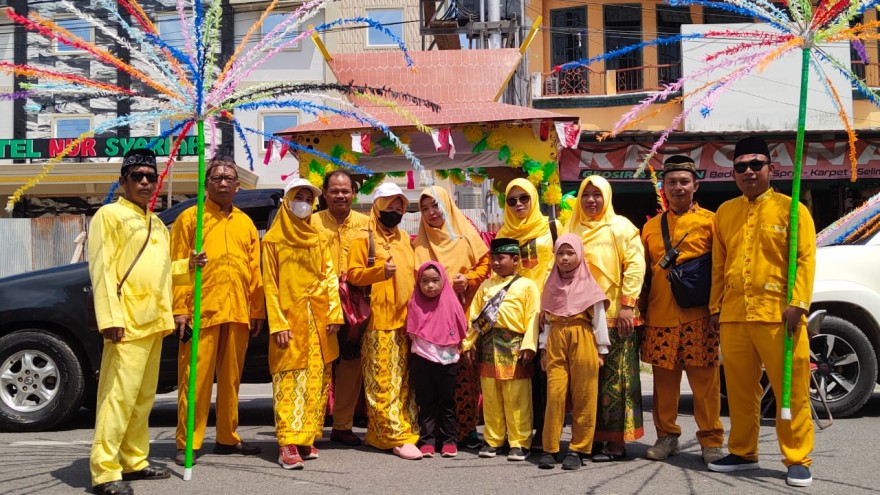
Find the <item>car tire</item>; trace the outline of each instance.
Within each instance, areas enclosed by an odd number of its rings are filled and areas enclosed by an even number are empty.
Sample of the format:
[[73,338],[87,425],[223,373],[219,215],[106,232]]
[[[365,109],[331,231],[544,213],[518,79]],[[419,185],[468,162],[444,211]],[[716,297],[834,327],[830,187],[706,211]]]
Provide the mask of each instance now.
[[[824,319],[818,334],[810,339],[811,361],[816,365],[813,373],[818,382],[826,391],[827,403],[833,417],[847,417],[859,411],[872,395],[877,377],[878,367],[875,351],[869,340],[861,330],[850,322],[838,317],[829,316]],[[823,411],[817,390],[811,381],[811,397],[817,411]]]
[[54,333],[36,329],[26,329],[13,332],[0,338],[0,431],[42,431],[56,426],[69,418],[81,406],[85,387],[84,376],[81,364],[72,348]]

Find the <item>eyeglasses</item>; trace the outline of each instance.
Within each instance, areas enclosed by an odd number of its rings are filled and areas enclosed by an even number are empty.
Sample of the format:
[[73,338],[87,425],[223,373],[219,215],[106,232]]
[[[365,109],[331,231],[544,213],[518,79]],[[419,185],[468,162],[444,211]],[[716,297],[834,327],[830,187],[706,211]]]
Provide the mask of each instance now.
[[234,176],[212,176],[207,179],[215,184],[219,184],[224,181],[228,183],[232,183],[237,182],[238,178]]
[[741,174],[745,173],[747,169],[751,169],[754,172],[760,172],[764,167],[771,162],[755,159],[750,161],[743,161],[738,163],[734,163],[733,168],[736,173]]
[[522,195],[518,197],[511,197],[507,198],[506,202],[508,206],[513,207],[517,205],[517,203],[521,203],[521,204],[525,205],[529,204],[530,200],[530,195]]
[[158,173],[135,172],[131,172],[126,176],[135,182],[141,182],[145,177],[149,183],[156,183],[158,180]]

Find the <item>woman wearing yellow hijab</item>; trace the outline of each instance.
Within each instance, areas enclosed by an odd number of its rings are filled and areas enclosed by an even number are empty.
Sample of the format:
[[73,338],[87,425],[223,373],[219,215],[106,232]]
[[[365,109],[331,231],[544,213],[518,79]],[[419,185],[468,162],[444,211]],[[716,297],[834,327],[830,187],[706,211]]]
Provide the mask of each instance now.
[[594,452],[593,462],[607,462],[626,457],[625,442],[643,437],[643,431],[637,338],[633,328],[641,324],[636,303],[640,294],[646,266],[644,252],[638,229],[626,218],[614,213],[611,186],[603,177],[590,176],[581,183],[577,198],[577,206],[564,230],[578,235],[582,239],[586,259],[591,272],[611,302],[607,314],[611,348],[600,371],[599,382],[599,402],[595,438],[595,442],[608,442],[599,454]]
[[368,420],[366,443],[382,450],[393,449],[394,453],[405,459],[420,459],[422,455],[416,443],[419,439],[414,398],[410,393],[408,363],[409,349],[405,328],[408,304],[415,286],[415,268],[413,251],[408,234],[398,226],[409,201],[396,184],[384,182],[375,189],[369,223],[375,251],[375,260],[371,267],[368,263],[369,239],[366,235],[354,240],[350,248],[348,268],[348,281],[357,286],[371,286],[370,305],[372,315],[362,339],[361,351]]
[[338,284],[327,242],[308,221],[320,191],[304,179],[296,178],[286,185],[284,201],[271,227],[262,240],[263,279],[270,332],[269,363],[273,387],[273,400],[277,438],[279,445],[279,463],[286,469],[303,469],[303,459],[317,459],[317,450],[312,445],[322,434],[332,368],[330,364],[338,357],[338,344],[335,335],[343,321],[338,292]]
[[[500,238],[515,238],[520,244],[520,266],[518,274],[535,282],[541,292],[554,265],[555,259],[554,249],[555,238],[562,234],[562,228],[558,221],[552,220],[556,235],[551,229],[551,221],[541,213],[539,206],[539,196],[536,188],[527,179],[517,178],[510,182],[505,190],[506,205],[504,212],[504,222],[497,235]],[[535,432],[532,443],[532,450],[542,450],[543,427],[546,405],[547,383],[546,373],[538,368],[532,380],[533,425]],[[537,355],[536,359],[539,363],[541,356]]]
[[[450,282],[465,311],[469,309],[471,301],[480,285],[489,275],[489,250],[476,228],[453,202],[447,190],[438,186],[432,186],[422,191],[419,204],[421,215],[420,227],[413,244],[415,256],[415,266],[419,267],[427,261],[436,261],[442,265],[450,278]],[[479,419],[478,409],[480,390],[480,382],[477,362],[468,364],[463,360],[459,362],[455,393],[457,432],[457,440],[461,442],[470,437],[465,444],[478,448],[476,429]]]

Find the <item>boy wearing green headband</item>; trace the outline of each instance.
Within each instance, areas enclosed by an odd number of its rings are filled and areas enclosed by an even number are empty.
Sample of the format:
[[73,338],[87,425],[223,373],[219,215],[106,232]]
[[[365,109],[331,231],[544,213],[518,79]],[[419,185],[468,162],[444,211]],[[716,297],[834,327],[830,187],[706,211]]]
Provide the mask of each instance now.
[[483,399],[485,445],[478,456],[488,458],[495,457],[506,436],[509,446],[508,461],[523,461],[528,457],[531,444],[532,422],[531,378],[534,371],[533,361],[537,344],[537,316],[540,310],[540,291],[534,282],[517,274],[520,257],[519,243],[516,239],[496,238],[491,243],[490,260],[493,276],[482,283],[473,300],[469,314],[474,315],[468,335],[462,345],[466,360],[473,362],[479,349],[479,366]]

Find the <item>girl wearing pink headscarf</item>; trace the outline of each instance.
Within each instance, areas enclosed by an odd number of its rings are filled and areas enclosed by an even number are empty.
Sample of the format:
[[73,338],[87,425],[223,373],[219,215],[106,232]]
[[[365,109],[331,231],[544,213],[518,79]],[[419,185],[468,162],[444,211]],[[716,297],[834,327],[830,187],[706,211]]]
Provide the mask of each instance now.
[[410,371],[415,391],[415,400],[418,407],[418,418],[420,430],[420,451],[424,457],[433,457],[439,444],[443,458],[457,456],[455,392],[460,355],[459,344],[466,337],[467,323],[463,309],[441,264],[434,261],[428,261],[421,265],[416,276],[417,287],[408,306],[406,329],[411,341]]
[[598,371],[603,362],[601,356],[608,353],[609,339],[605,313],[609,300],[592,275],[585,261],[582,243],[578,235],[568,233],[559,237],[554,246],[555,262],[542,293],[541,303],[545,330],[539,335],[539,348],[544,349],[541,364],[547,375],[547,398],[542,443],[545,450],[539,462],[539,468],[552,469],[556,463],[564,420],[567,393],[571,393],[573,410],[572,435],[569,450],[562,463],[562,468],[568,470],[578,469],[582,464],[582,458],[590,454],[595,430],[598,392]]

